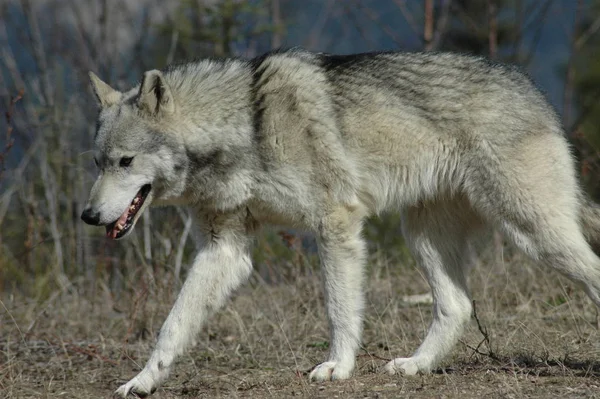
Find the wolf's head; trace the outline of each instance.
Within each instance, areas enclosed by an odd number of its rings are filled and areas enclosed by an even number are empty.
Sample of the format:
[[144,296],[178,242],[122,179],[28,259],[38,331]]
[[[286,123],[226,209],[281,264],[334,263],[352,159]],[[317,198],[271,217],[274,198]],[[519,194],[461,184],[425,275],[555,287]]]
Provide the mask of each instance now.
[[106,233],[109,238],[118,239],[125,237],[132,229],[146,207],[156,200],[167,202],[179,199],[183,195],[187,170],[184,145],[180,135],[170,127],[177,114],[177,108],[171,90],[160,71],[154,70],[145,73],[140,86],[124,93],[114,90],[91,72],[90,77],[100,108],[95,139],[94,159],[99,171],[99,175],[91,190],[90,196],[81,218],[88,224],[106,226]]

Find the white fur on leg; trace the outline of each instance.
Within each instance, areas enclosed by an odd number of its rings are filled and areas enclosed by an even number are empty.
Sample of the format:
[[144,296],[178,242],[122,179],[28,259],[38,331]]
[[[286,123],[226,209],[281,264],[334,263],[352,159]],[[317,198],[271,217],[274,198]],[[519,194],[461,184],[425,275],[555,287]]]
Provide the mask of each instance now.
[[[395,359],[385,365],[384,371],[391,374],[400,373],[407,375],[430,372],[437,364],[454,346],[471,314],[471,303],[468,293],[464,271],[467,266],[466,262],[468,231],[467,226],[475,223],[468,223],[470,216],[469,207],[461,206],[460,200],[440,202],[407,211],[404,217],[404,230],[407,242],[417,261],[425,272],[433,293],[433,319],[424,340],[412,357]],[[462,208],[462,213],[456,212]]]
[[341,380],[350,378],[354,367],[354,362],[347,362],[344,364],[339,364],[336,362],[328,361],[318,365],[313,369],[309,375],[309,380],[319,382],[323,381],[336,380]]
[[310,380],[319,381],[342,379],[350,378],[355,365],[355,354],[360,342],[364,301],[362,290],[363,272],[362,272],[365,254],[365,245],[360,235],[362,224],[362,214],[355,209],[350,210],[341,206],[324,218],[320,227],[320,235],[318,240],[320,257],[323,271],[326,302],[331,334],[331,347],[328,361],[317,366],[310,374]]
[[130,394],[145,396],[151,394],[166,378],[175,360],[191,343],[209,314],[221,307],[232,291],[249,277],[252,267],[248,249],[249,242],[243,217],[238,215],[221,215],[207,220],[206,242],[204,248],[197,256],[175,304],[161,330],[155,350],[144,368],[138,375],[118,389],[115,394],[124,398]]
[[420,372],[424,372],[426,370],[421,370],[413,358],[397,358],[387,363],[384,367],[384,372],[393,375],[398,373],[399,374],[407,375],[408,376],[415,375]]
[[153,369],[156,363],[152,362],[148,362],[144,370],[131,380],[117,389],[114,395],[125,398],[130,394],[144,397],[153,393],[156,389],[168,376],[168,370],[161,370],[157,367]]
[[161,353],[156,349],[142,371],[135,377],[128,382],[117,389],[115,395],[124,398],[130,394],[142,397],[150,395],[165,381],[168,376],[170,371],[170,367],[166,367],[165,364],[172,364],[173,360],[173,355],[168,353]]

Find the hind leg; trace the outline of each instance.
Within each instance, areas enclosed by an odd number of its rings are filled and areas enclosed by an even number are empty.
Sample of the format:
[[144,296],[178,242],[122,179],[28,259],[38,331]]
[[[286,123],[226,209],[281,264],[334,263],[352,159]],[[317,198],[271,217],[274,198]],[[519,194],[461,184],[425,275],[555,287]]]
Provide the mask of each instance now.
[[[556,270],[583,288],[595,304],[600,308],[600,260],[591,248],[584,236],[576,213],[567,212],[563,214],[555,214],[546,211],[545,207],[540,207],[536,216],[530,220],[524,219],[519,221],[511,220],[505,220],[500,223],[501,228],[507,237],[518,247],[533,259]],[[576,209],[578,205],[574,203],[572,208]]]
[[402,373],[408,375],[413,375],[419,372],[429,372],[448,353],[457,341],[471,315],[471,301],[468,293],[465,272],[469,264],[469,255],[468,236],[479,224],[479,220],[464,199],[458,198],[451,201],[430,203],[409,209],[404,213],[403,226],[407,243],[418,263],[424,271],[433,294],[433,319],[424,341],[410,358],[398,358],[391,361],[383,368],[389,373]]
[[[514,150],[494,150],[482,143],[475,153],[465,186],[466,193],[474,207],[488,221],[501,229],[507,238],[532,258],[555,269],[581,286],[595,303],[600,307],[600,260],[593,251],[583,235],[580,219],[581,197],[570,153],[563,137],[552,134],[525,137]],[[504,151],[508,152],[505,158],[497,157]]]

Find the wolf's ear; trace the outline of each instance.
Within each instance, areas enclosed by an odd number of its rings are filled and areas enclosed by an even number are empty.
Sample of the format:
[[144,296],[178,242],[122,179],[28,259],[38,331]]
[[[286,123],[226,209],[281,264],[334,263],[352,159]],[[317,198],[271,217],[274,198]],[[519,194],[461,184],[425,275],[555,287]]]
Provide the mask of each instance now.
[[145,110],[153,115],[168,114],[173,113],[175,109],[173,98],[170,87],[166,82],[162,73],[157,70],[152,70],[144,73],[140,87],[138,105],[140,108]]
[[108,107],[114,104],[118,103],[121,98],[121,93],[114,89],[104,82],[96,75],[90,71],[89,75],[93,88],[95,94],[98,102],[101,107],[104,108]]

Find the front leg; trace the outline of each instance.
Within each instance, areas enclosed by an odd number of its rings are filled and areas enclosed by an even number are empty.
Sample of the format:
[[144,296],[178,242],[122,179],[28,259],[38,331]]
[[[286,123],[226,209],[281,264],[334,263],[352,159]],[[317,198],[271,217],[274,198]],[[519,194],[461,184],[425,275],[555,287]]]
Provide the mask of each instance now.
[[318,237],[319,252],[323,274],[326,304],[330,328],[331,340],[330,353],[327,361],[317,366],[310,374],[310,380],[320,381],[349,378],[354,368],[356,352],[360,343],[362,328],[362,313],[364,305],[363,287],[363,271],[366,249],[365,243],[361,236],[363,213],[356,209],[349,209],[345,207],[340,207],[323,218]]
[[205,241],[202,249],[196,257],[174,306],[161,329],[156,347],[145,367],[138,375],[118,389],[115,394],[124,398],[130,394],[146,396],[154,392],[168,376],[175,359],[187,349],[208,316],[222,306],[233,290],[246,281],[252,270],[251,260],[249,252],[250,234],[253,229],[253,223],[245,210],[234,214],[208,215],[199,216]]

